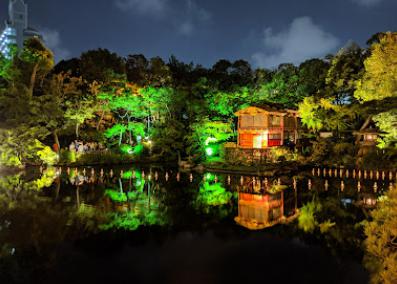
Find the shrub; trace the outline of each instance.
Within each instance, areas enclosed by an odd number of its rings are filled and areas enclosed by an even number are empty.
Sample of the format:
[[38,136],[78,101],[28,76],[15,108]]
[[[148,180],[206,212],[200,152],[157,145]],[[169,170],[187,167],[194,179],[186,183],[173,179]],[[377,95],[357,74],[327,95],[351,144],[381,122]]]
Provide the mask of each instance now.
[[61,157],[59,158],[61,163],[67,163],[65,164],[75,163],[76,161],[76,153],[73,151],[65,150],[61,150],[59,156]]
[[272,147],[271,149],[270,147],[269,157],[272,162],[292,161],[296,161],[298,157],[298,156],[297,152],[285,147]]
[[51,150],[51,148],[47,146],[46,146],[41,150],[37,151],[37,153],[38,157],[42,160],[44,164],[49,165],[54,165],[58,162],[59,158],[58,154]]
[[86,165],[99,164],[116,164],[130,161],[132,160],[131,156],[127,155],[124,155],[110,151],[105,151],[103,152],[92,152],[83,154],[78,157],[77,162],[77,163]]
[[18,167],[22,165],[21,161],[20,160],[16,154],[11,151],[5,151],[0,153],[0,164],[1,166],[12,167]]
[[34,163],[36,163],[40,162],[47,165],[53,165],[57,163],[58,161],[58,154],[53,151],[52,150],[49,146],[44,145],[43,143],[36,139],[37,140],[34,140],[32,144],[28,145],[27,144],[26,158],[30,161]]

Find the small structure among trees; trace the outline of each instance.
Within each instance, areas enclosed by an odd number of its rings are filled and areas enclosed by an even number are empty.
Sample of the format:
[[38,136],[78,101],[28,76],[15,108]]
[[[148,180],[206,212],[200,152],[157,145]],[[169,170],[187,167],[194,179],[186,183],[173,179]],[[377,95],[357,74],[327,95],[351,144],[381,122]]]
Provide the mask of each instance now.
[[370,116],[358,131],[354,131],[353,133],[356,137],[356,144],[358,147],[357,159],[358,163],[361,163],[363,158],[364,157],[369,153],[375,150],[380,136],[380,132],[374,121],[373,121],[371,117]]
[[378,137],[379,137],[379,130],[371,125],[370,126],[359,130],[360,131],[355,131],[354,134],[357,138],[356,137],[357,144],[361,146],[374,147],[376,146]]

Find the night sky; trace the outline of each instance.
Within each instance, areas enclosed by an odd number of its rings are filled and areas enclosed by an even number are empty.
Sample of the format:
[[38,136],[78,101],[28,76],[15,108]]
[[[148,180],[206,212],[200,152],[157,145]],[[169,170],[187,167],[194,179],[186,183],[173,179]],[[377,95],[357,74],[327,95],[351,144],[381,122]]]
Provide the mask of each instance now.
[[[25,0],[29,4],[30,24],[44,33],[48,46],[54,50],[57,59],[79,56],[81,52],[101,47],[109,49],[123,55],[143,53],[146,57],[160,56],[167,60],[173,53],[179,60],[210,66],[220,59],[245,59],[257,67],[274,67],[281,63],[290,62],[297,64],[308,58],[321,57],[329,53],[333,53],[350,41],[354,41],[363,46],[371,35],[380,31],[397,30],[397,0],[223,0],[33,0]],[[6,20],[8,0],[0,0],[0,19]]]

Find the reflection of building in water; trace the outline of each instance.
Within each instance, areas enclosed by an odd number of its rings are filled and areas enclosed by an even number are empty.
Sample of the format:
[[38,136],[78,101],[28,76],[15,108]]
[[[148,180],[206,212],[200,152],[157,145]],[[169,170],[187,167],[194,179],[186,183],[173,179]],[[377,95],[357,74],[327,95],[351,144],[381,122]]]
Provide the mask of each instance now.
[[370,193],[364,193],[359,195],[358,200],[354,203],[358,206],[371,209],[372,208],[376,207],[377,201],[377,199],[376,194]]
[[292,190],[287,190],[272,194],[268,193],[258,194],[239,192],[238,211],[238,216],[234,219],[238,224],[251,230],[258,230],[273,226],[279,223],[287,223],[298,217],[297,200],[296,192]]

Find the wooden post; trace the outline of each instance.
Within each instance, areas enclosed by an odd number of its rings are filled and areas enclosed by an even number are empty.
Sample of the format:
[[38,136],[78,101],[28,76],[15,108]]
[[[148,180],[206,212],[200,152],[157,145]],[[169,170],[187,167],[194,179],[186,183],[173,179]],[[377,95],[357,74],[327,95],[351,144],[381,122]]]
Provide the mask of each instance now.
[[281,116],[280,119],[281,136],[281,140],[280,145],[283,146],[284,142],[284,122],[285,116]]

